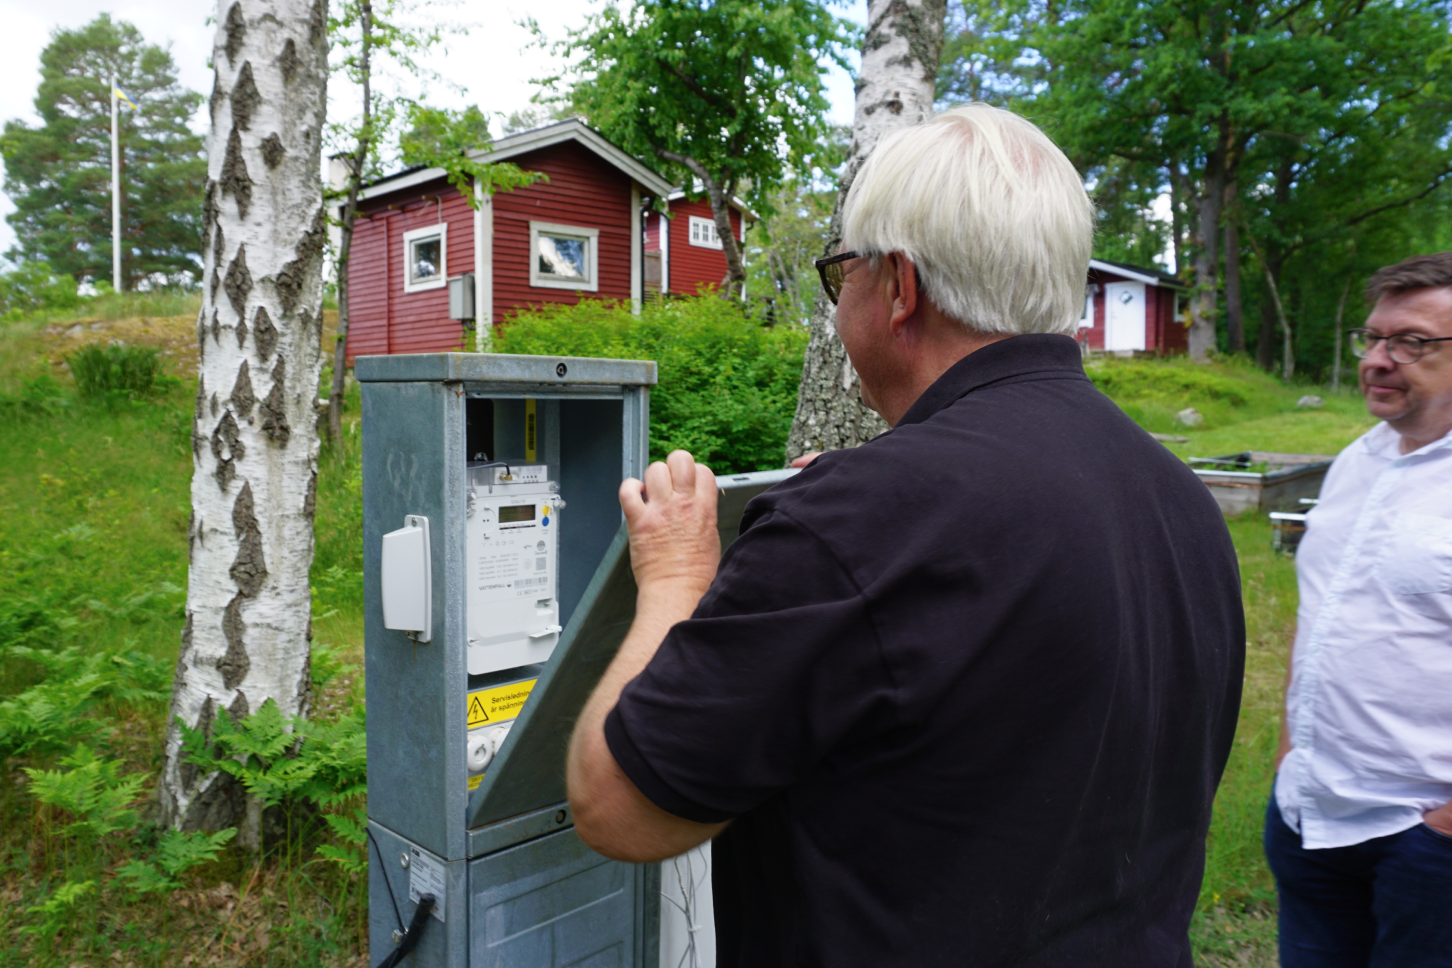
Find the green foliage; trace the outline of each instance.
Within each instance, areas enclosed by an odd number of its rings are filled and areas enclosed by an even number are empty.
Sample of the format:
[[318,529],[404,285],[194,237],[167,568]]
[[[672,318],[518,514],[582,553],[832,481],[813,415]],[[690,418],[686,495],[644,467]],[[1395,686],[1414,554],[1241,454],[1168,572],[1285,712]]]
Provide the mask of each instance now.
[[[1330,362],[1338,300],[1348,278],[1356,288],[1373,269],[1417,252],[1452,246],[1452,101],[1435,81],[1449,62],[1449,10],[1440,0],[1379,0],[1347,6],[1276,0],[1189,4],[1160,0],[992,0],[962,0],[955,4],[938,91],[946,100],[972,96],[1009,106],[1044,126],[1094,186],[1101,213],[1099,255],[1143,264],[1171,238],[1181,264],[1224,242],[1223,228],[1236,225],[1246,312],[1248,342],[1268,370],[1282,347],[1267,276],[1276,280],[1292,331],[1290,373],[1301,356],[1320,373]],[[1197,286],[1219,288],[1224,270],[1215,260],[1196,261]],[[1151,215],[1148,203],[1164,192],[1173,209],[1167,222]],[[1212,321],[1220,326],[1222,348],[1228,348],[1223,309]]]
[[0,394],[0,417],[24,416],[55,413],[67,407],[71,402],[56,379],[47,372],[21,382],[21,390],[17,395]]
[[70,770],[46,770],[27,767],[22,769],[31,780],[30,791],[37,801],[69,815],[70,820],[59,827],[60,835],[83,844],[89,844],[134,827],[138,819],[134,804],[147,777],[143,774],[121,775],[122,763],[101,757],[88,746],[77,744],[72,752],[59,761]]
[[134,858],[119,867],[115,873],[133,894],[168,893],[182,887],[180,878],[183,873],[201,865],[215,861],[222,850],[237,834],[236,828],[227,828],[214,833],[168,830],[162,833],[153,857],[149,860]]
[[[689,186],[699,174],[682,159],[693,159],[728,196],[741,193],[760,214],[768,215],[786,169],[811,171],[830,142],[823,79],[828,61],[846,67],[842,50],[854,38],[855,28],[814,0],[643,0],[628,7],[607,5],[556,47],[572,61],[573,86],[561,96],[615,143],[637,156],[652,158],[666,176]],[[563,77],[547,79],[558,86]]]
[[150,394],[163,384],[163,362],[159,351],[155,347],[90,344],[65,358],[75,380],[79,394],[86,399],[103,399],[114,393],[130,396],[140,396]]
[[21,262],[13,269],[0,274],[0,319],[9,321],[23,319],[41,312],[63,311],[82,305],[83,299],[78,293],[75,278],[64,274],[57,275],[45,261]]
[[[808,323],[820,290],[820,280],[812,262],[824,255],[830,221],[837,198],[837,189],[825,178],[815,180],[791,175],[770,201],[775,215],[756,226],[748,237],[747,291],[752,300],[770,299],[777,322]],[[838,146],[845,148],[844,140],[851,132],[834,128]]]
[[0,758],[14,755],[47,753],[63,749],[96,732],[96,724],[89,715],[99,704],[109,701],[131,704],[162,702],[168,696],[169,670],[155,658],[126,647],[92,651],[75,644],[53,651],[16,645],[0,651],[12,663],[31,663],[43,670],[43,680],[0,701]]
[[659,380],[651,395],[651,458],[660,459],[676,448],[688,450],[718,473],[734,473],[779,467],[796,400],[807,331],[797,326],[762,327],[736,304],[708,296],[649,303],[638,317],[628,307],[592,300],[517,315],[503,331],[499,352],[656,360]]
[[128,290],[156,276],[175,282],[200,279],[201,269],[197,243],[201,227],[201,201],[205,170],[201,139],[188,128],[201,97],[177,84],[175,65],[168,50],[146,42],[134,26],[103,13],[82,28],[56,30],[41,56],[41,82],[34,101],[40,127],[16,120],[6,122],[0,144],[5,170],[5,190],[17,207],[7,218],[18,236],[9,258],[48,262],[54,271],[78,278],[111,279],[110,120],[110,76],[140,107],[121,110],[123,276]]
[[404,165],[442,168],[449,181],[474,209],[482,205],[482,196],[476,193],[475,185],[483,195],[513,190],[548,178],[543,173],[526,171],[511,163],[485,161],[489,140],[487,121],[477,107],[471,106],[461,111],[410,104],[407,109],[409,128],[400,138],[399,147]]
[[260,709],[235,723],[230,716],[218,716],[209,736],[182,724],[184,754],[187,761],[209,772],[220,770],[240,780],[250,794],[267,806],[306,801],[326,807],[343,803],[366,793],[366,736],[363,708],[358,706],[336,722],[329,723],[282,715],[274,701],[268,700]]
[[1089,370],[1089,375],[1102,392],[1120,401],[1162,401],[1186,404],[1200,397],[1226,402],[1233,406],[1244,406],[1248,401],[1248,388],[1245,382],[1225,373],[1212,371],[1202,366],[1178,362],[1157,362],[1150,363],[1110,365]]

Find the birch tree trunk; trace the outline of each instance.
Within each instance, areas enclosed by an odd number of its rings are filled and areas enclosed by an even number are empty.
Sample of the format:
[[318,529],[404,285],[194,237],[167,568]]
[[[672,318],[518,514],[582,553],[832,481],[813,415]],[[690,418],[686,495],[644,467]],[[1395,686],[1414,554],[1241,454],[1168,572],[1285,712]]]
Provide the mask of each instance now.
[[207,775],[181,759],[179,720],[208,734],[219,716],[243,717],[273,699],[284,714],[306,714],[309,700],[310,600],[308,574],[312,559],[318,442],[316,413],[321,329],[321,276],[325,227],[320,176],[320,155],[326,84],[326,0],[218,0],[204,226],[205,281],[198,330],[201,360],[192,441],[194,459],[187,612],[175,681],[159,796],[164,821],[187,830],[241,824],[243,842],[257,843],[258,812],[224,774]]
[[[932,113],[943,38],[946,0],[869,0],[861,67],[857,81],[852,140],[823,254],[834,254],[842,242],[842,204],[858,171],[884,134],[929,118]],[[857,446],[888,428],[881,418],[861,402],[859,381],[834,328],[834,306],[819,292],[811,323],[797,408],[787,443],[787,461],[808,452]]]

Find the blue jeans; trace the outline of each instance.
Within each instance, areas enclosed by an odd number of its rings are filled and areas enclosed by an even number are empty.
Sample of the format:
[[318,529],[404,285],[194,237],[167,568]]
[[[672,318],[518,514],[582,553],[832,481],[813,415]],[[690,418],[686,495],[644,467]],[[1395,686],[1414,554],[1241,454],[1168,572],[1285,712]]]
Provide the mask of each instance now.
[[1423,825],[1344,848],[1304,849],[1299,834],[1285,824],[1273,794],[1268,805],[1264,837],[1265,851],[1279,891],[1279,947],[1281,968],[1452,968],[1452,838]]

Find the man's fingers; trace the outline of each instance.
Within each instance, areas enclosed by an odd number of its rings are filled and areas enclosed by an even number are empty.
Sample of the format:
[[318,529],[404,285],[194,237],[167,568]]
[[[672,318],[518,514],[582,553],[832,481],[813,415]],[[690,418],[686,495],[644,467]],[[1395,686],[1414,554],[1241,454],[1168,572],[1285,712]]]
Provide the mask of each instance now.
[[812,451],[799,456],[793,459],[790,463],[791,468],[804,468],[823,452],[819,451]]
[[633,525],[645,511],[644,484],[639,479],[629,478],[622,482],[619,489],[619,501],[628,524]]
[[656,460],[648,466],[644,475],[644,483],[647,502],[662,502],[668,499],[672,490],[671,472],[667,464]]
[[708,500],[714,503],[717,499],[717,490],[714,474],[709,467],[703,464],[697,463],[695,467],[696,484],[695,488],[697,497],[704,500]]
[[668,456],[666,462],[671,472],[672,486],[677,493],[688,494],[696,491],[696,464],[690,453],[683,450],[674,450]]

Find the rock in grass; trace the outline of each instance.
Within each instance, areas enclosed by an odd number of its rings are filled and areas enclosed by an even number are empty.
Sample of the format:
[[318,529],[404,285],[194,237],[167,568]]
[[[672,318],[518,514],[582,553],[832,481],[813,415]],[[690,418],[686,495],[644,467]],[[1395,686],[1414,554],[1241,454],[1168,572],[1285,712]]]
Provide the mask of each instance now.
[[1193,427],[1201,425],[1204,419],[1202,415],[1195,408],[1191,407],[1178,412],[1175,419],[1180,424],[1189,427]]
[[1305,395],[1298,399],[1296,406],[1299,408],[1306,408],[1313,409],[1322,407],[1325,404],[1323,398],[1317,395]]

